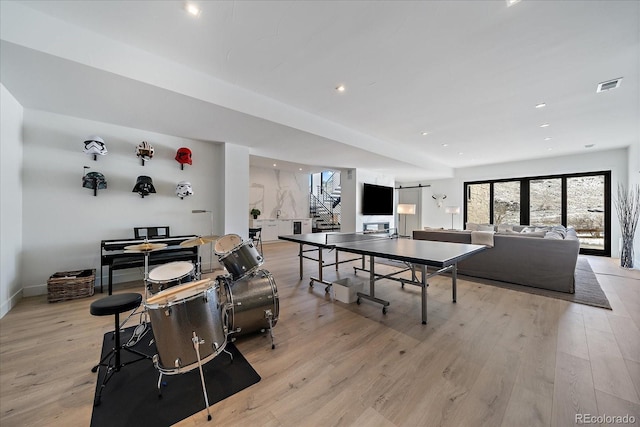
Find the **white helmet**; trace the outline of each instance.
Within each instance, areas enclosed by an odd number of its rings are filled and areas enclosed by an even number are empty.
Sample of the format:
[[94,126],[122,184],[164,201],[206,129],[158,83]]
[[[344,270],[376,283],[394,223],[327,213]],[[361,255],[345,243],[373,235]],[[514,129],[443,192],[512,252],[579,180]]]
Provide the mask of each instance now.
[[92,135],[87,138],[84,142],[84,153],[92,155],[106,155],[108,151],[107,150],[104,140],[98,136]]
[[143,141],[137,146],[136,151],[136,155],[144,160],[150,160],[153,156],[154,152],[154,148],[147,141]]
[[192,195],[194,194],[192,188],[191,183],[187,181],[182,181],[177,184],[176,189],[176,195],[182,199],[187,196]]

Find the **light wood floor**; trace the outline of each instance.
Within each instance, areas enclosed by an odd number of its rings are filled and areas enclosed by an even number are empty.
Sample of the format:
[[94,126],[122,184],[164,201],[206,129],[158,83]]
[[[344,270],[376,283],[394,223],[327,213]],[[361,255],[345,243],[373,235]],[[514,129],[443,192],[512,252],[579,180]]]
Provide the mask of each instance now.
[[[276,278],[281,311],[275,331],[276,349],[272,351],[268,337],[260,335],[238,339],[236,345],[263,379],[257,384],[211,407],[214,420],[207,424],[205,409],[178,424],[189,426],[572,426],[577,414],[633,415],[637,426],[640,420],[640,272],[621,270],[612,259],[592,257],[588,258],[614,310],[610,311],[462,280],[458,282],[458,304],[451,303],[450,279],[436,277],[429,286],[428,325],[420,324],[420,289],[388,281],[377,284],[377,295],[392,302],[385,316],[378,305],[366,302],[361,305],[334,302],[321,285],[308,287],[309,274],[316,274],[316,264],[306,260],[305,279],[299,280],[296,244],[281,242],[265,245],[265,266]],[[89,304],[104,295],[97,294],[91,298],[48,304],[45,296],[25,298],[0,321],[0,426],[89,426],[96,378],[89,370],[97,362],[103,334],[111,330],[113,318],[90,316]],[[354,277],[347,263],[340,268],[339,277]],[[336,271],[327,267],[325,277],[336,278]],[[115,289],[132,291],[120,285]]]

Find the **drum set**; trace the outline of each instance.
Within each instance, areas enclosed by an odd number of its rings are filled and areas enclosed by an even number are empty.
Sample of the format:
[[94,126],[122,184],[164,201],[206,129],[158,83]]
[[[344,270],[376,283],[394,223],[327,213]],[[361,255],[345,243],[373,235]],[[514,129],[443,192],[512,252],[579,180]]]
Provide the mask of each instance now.
[[186,247],[216,242],[213,249],[227,272],[212,279],[208,278],[197,280],[200,276],[191,262],[172,262],[159,266],[148,272],[148,253],[167,246],[162,244],[145,243],[124,248],[130,252],[143,252],[145,256],[145,285],[144,312],[140,323],[146,325],[147,315],[151,324],[158,353],[153,356],[153,363],[159,373],[158,392],[161,396],[162,376],[180,374],[199,368],[205,402],[209,420],[211,419],[202,366],[225,351],[232,359],[232,354],[225,349],[227,342],[233,341],[239,336],[268,329],[271,337],[271,347],[275,349],[273,329],[279,318],[279,300],[276,284],[270,272],[259,268],[265,260],[255,247],[252,241],[243,241],[239,235],[229,234],[222,237],[212,236],[185,241],[180,244]]

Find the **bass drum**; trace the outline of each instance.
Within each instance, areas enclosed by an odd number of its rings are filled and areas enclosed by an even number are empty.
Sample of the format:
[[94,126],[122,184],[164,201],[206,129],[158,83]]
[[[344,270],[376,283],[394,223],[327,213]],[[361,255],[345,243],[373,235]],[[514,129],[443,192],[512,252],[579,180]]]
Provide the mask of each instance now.
[[220,301],[219,284],[208,279],[203,280],[172,287],[158,293],[147,299],[144,306],[148,311],[158,352],[157,367],[160,372],[171,375],[186,372],[198,367],[198,357],[194,347],[193,336],[194,331],[201,342],[199,350],[202,365],[215,357],[225,349],[227,342],[227,332],[224,306]]
[[220,276],[216,279],[221,284],[222,298],[227,300],[228,319],[229,333],[237,336],[269,329],[276,325],[279,315],[279,299],[276,284],[271,273],[266,270],[258,270],[256,273],[234,282],[230,276]]

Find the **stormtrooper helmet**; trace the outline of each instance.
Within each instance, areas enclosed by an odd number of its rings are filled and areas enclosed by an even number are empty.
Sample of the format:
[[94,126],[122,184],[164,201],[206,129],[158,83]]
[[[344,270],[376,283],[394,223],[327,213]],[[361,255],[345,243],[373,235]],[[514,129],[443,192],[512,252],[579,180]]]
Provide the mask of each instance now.
[[176,189],[176,195],[182,199],[183,198],[194,194],[193,191],[191,183],[187,181],[182,181],[177,184]]
[[151,193],[157,193],[153,185],[152,179],[148,176],[137,176],[137,180],[132,192],[136,192],[143,197]]
[[95,189],[107,189],[107,183],[106,179],[102,173],[96,172],[90,172],[83,176],[82,181],[82,185],[84,188]]
[[175,158],[180,164],[187,164],[192,165],[192,153],[190,149],[186,147],[182,147],[177,150],[177,152]]
[[143,141],[137,146],[136,151],[136,155],[144,160],[150,160],[153,156],[154,152],[154,148],[147,141]]
[[85,154],[94,155],[106,155],[108,152],[104,141],[101,137],[93,135],[88,137],[84,142],[84,150],[83,150]]

